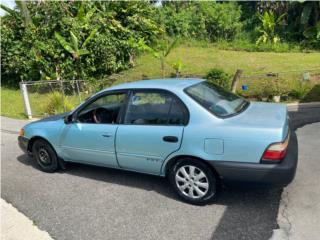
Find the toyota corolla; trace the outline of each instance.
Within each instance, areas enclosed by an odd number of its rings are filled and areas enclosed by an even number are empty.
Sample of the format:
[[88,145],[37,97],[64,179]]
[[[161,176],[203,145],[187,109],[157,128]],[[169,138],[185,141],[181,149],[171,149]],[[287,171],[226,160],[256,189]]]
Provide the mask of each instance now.
[[217,194],[217,190],[220,184],[231,182],[256,183],[266,185],[286,186],[294,179],[297,163],[297,139],[293,132],[290,132],[287,110],[285,105],[272,103],[252,102],[227,91],[202,79],[163,79],[161,80],[150,80],[127,83],[109,88],[95,94],[71,112],[54,116],[30,123],[22,128],[18,140],[21,148],[33,156],[41,169],[46,172],[52,172],[65,167],[65,162],[76,162],[126,170],[168,177],[175,192],[185,201],[195,204],[203,204],[213,200]]

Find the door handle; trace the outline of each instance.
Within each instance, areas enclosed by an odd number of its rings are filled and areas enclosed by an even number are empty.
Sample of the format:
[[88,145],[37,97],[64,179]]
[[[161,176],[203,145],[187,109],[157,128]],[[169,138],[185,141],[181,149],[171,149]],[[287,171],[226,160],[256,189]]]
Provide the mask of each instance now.
[[177,142],[178,142],[179,138],[178,140],[178,137],[174,136],[164,136],[163,139],[163,141],[168,142],[174,142],[172,143]]
[[112,134],[108,133],[105,133],[101,135],[104,137],[108,137],[106,138],[112,137]]

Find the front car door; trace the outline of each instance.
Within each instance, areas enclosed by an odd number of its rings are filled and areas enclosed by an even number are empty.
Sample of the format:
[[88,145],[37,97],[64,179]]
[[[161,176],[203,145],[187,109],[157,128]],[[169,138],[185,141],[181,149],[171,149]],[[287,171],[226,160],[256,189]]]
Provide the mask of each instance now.
[[120,119],[121,112],[125,106],[126,92],[121,92],[105,93],[98,96],[91,100],[75,113],[74,119],[72,123],[66,125],[61,138],[62,157],[67,161],[71,161],[91,164],[112,167],[118,167],[115,152],[114,142]]
[[122,125],[119,125],[116,138],[116,147],[117,157],[120,167],[131,170],[153,174],[159,174],[163,161],[172,153],[180,148],[183,134],[183,129],[188,120],[187,110],[181,100],[171,93],[163,90],[153,90],[146,89],[142,90],[135,90],[131,91],[126,111]]

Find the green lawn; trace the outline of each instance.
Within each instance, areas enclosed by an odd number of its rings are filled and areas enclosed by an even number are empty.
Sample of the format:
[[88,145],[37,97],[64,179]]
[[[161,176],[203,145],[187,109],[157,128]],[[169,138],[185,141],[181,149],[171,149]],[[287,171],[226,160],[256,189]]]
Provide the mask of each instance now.
[[[183,62],[182,76],[203,76],[212,68],[217,67],[222,68],[229,73],[233,75],[237,68],[244,70],[244,75],[248,75],[271,72],[276,72],[299,71],[300,75],[304,70],[315,69],[320,69],[320,53],[284,53],[262,52],[250,52],[222,50],[210,47],[200,47],[180,46],[173,50],[166,59],[166,70],[165,75],[169,77],[174,71],[170,65],[179,60]],[[117,76],[114,84],[149,78],[161,78],[160,61],[152,56],[147,54],[139,57],[135,67],[123,72]],[[3,87],[1,89],[1,115],[16,118],[24,118],[24,109],[20,90],[14,90]],[[35,112],[41,112],[46,102],[47,96],[39,94],[31,94],[30,99],[32,107],[35,108]],[[309,100],[312,101],[320,99],[319,88],[316,88],[312,96]],[[320,86],[320,79],[315,85]],[[289,74],[287,78],[294,77]],[[255,82],[255,79],[250,80]]]
[[1,87],[1,115],[4,116],[20,119],[25,118],[24,111],[23,100],[19,90],[15,90],[6,88],[5,87]]
[[[222,68],[231,74],[234,74],[237,69],[243,69],[245,75],[273,72],[281,72],[301,70],[316,69],[314,68],[320,69],[320,53],[284,53],[262,52],[249,52],[237,51],[219,50],[215,48],[189,47],[180,46],[172,51],[167,58],[166,71],[166,76],[170,76],[174,71],[170,65],[180,59],[184,66],[182,70],[182,75],[187,76],[204,76],[211,68],[218,67]],[[154,78],[161,77],[160,62],[159,60],[150,55],[142,55],[137,61],[136,67],[123,72],[116,82],[117,83],[132,81],[144,78]]]

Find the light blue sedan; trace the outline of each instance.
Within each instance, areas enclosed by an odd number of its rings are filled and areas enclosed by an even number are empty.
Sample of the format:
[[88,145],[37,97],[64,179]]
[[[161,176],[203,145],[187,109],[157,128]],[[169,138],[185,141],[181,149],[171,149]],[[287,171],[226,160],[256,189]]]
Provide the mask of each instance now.
[[53,172],[60,168],[65,168],[65,162],[76,162],[145,173],[168,177],[175,192],[185,201],[195,204],[204,204],[215,198],[220,183],[241,182],[285,186],[293,180],[297,164],[297,143],[296,136],[290,132],[287,110],[285,105],[271,103],[251,102],[200,79],[164,79],[133,82],[111,87],[95,94],[70,113],[54,116],[28,124],[20,131],[19,144],[24,151],[31,154],[44,172]]

